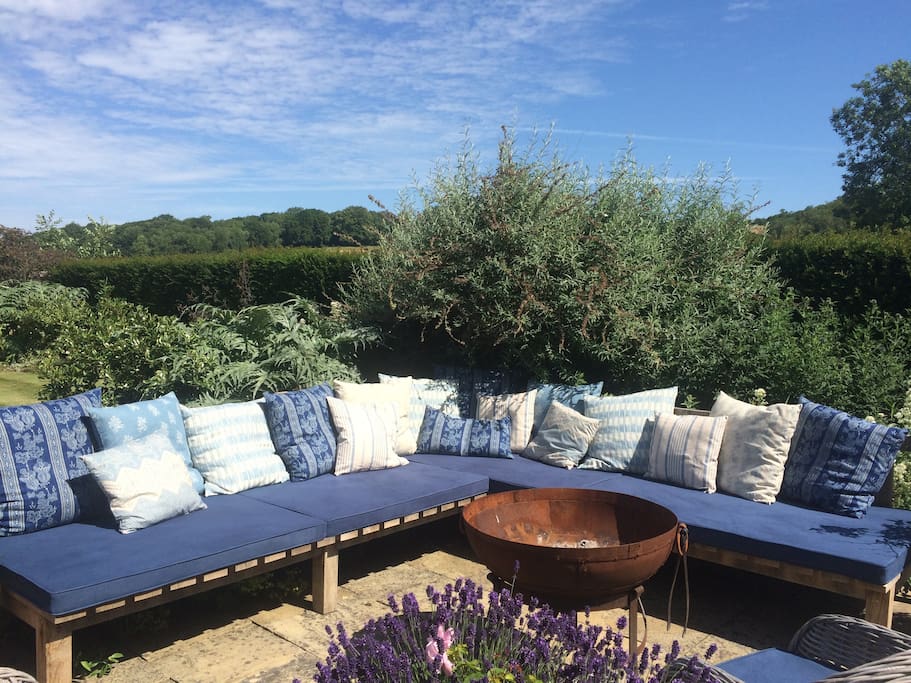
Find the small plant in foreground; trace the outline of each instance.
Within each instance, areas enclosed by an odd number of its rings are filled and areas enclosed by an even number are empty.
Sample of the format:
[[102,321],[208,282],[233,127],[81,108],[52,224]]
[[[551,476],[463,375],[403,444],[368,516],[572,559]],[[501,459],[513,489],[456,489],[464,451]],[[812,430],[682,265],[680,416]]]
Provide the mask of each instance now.
[[123,659],[124,653],[116,652],[109,655],[107,658],[99,660],[80,660],[80,664],[82,668],[86,673],[87,678],[95,677],[100,678],[111,673],[113,667]]
[[[340,622],[334,631],[327,627],[330,639],[326,661],[317,664],[316,683],[344,682],[432,682],[448,680],[464,683],[474,681],[526,683],[594,681],[605,682],[623,681],[648,683],[712,681],[711,670],[698,658],[680,659],[677,642],[666,655],[657,644],[639,654],[627,652],[624,646],[625,617],[619,618],[616,630],[588,623],[578,623],[576,614],[555,613],[549,606],[532,601],[524,611],[522,594],[512,594],[509,589],[489,592],[484,604],[483,589],[468,579],[460,579],[439,591],[430,585],[426,591],[432,609],[422,612],[414,593],[405,594],[399,603],[391,594],[387,600],[391,611],[379,619],[369,621],[362,630],[351,636]],[[715,651],[714,645],[704,654],[708,659]]]

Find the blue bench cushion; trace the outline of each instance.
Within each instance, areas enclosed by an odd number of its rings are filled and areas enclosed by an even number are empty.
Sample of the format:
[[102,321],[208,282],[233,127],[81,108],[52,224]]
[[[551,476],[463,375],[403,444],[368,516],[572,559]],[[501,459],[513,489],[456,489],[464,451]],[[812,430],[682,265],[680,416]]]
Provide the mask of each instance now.
[[313,542],[324,537],[326,526],[322,520],[265,504],[251,498],[234,495],[210,497],[207,501],[208,508],[168,520],[126,536],[112,528],[76,523],[19,536],[4,538],[0,544],[0,582],[51,615],[66,614],[180,581],[209,571]]
[[716,667],[750,683],[813,683],[836,672],[814,661],[775,648],[771,648],[717,664]]
[[486,492],[489,484],[486,476],[464,472],[456,472],[413,462],[405,466],[389,469],[350,473],[343,476],[324,475],[308,481],[290,482],[253,489],[237,494],[326,520],[327,536],[336,535]]
[[710,494],[628,476],[598,483],[596,488],[630,494],[657,502],[675,512],[680,520],[688,525],[692,542],[740,552],[752,556],[832,572],[875,584],[885,584],[898,576],[904,568],[911,539],[911,511],[871,507],[865,517],[859,519],[805,508],[782,502],[766,505],[721,493]]
[[417,454],[409,457],[410,461],[429,465],[459,472],[474,473],[490,478],[490,493],[520,488],[561,487],[592,488],[596,484],[606,481],[623,478],[621,474],[592,470],[569,470],[549,465],[523,457],[509,459],[431,454]]

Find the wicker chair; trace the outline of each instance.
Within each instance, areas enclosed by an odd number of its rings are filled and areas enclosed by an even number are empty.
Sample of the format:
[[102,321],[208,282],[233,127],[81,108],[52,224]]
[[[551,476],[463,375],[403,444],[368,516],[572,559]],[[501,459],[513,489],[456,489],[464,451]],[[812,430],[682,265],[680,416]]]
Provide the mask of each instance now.
[[30,675],[24,672],[5,667],[0,667],[0,683],[37,683],[36,679]]
[[[828,614],[809,619],[794,635],[786,651],[770,649],[711,666],[701,680],[716,683],[756,683],[790,681],[837,683],[894,683],[911,681],[911,636],[853,617]],[[678,660],[685,667],[686,660]]]

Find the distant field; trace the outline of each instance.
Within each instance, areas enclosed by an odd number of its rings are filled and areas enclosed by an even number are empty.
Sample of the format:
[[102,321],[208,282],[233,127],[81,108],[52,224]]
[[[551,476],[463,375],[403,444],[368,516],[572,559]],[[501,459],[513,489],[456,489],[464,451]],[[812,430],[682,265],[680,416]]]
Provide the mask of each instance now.
[[8,368],[0,368],[0,405],[18,405],[32,403],[37,401],[37,393],[41,386],[41,382],[37,375],[29,372],[13,370]]

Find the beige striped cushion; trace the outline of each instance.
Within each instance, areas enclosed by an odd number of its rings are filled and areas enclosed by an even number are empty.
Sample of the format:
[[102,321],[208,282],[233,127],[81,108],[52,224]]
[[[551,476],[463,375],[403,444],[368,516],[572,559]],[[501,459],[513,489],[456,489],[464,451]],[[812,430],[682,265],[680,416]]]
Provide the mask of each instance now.
[[337,438],[337,449],[334,473],[340,475],[354,472],[389,468],[407,464],[407,460],[396,455],[396,429],[398,408],[395,403],[373,404],[352,403],[333,397],[327,397],[327,401]]
[[525,449],[529,442],[534,421],[534,410],[537,391],[533,389],[527,392],[498,395],[477,395],[477,418],[485,420],[498,420],[508,416],[511,422],[510,447],[513,452],[520,453]]
[[659,414],[654,419],[647,422],[646,429],[653,428],[647,477],[710,493],[715,492],[718,459],[727,417],[685,416]]

